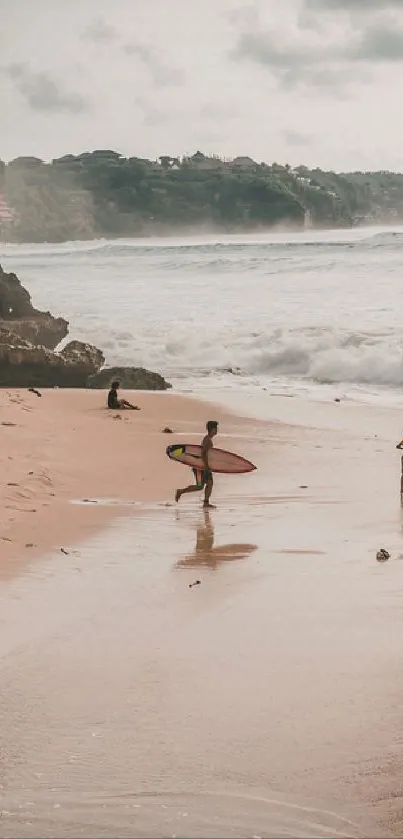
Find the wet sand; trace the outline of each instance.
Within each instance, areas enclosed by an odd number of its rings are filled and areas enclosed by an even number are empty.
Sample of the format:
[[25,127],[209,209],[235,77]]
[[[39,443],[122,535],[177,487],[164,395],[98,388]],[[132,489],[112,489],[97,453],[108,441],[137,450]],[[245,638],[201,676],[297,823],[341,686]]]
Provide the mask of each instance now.
[[[252,457],[260,469],[249,476],[216,478],[217,509],[206,515],[193,496],[172,507],[149,497],[130,511],[118,505],[105,506],[107,526],[63,556],[56,552],[32,563],[0,586],[0,638],[2,733],[0,836],[5,837],[63,836],[193,837],[360,836],[401,835],[402,689],[402,516],[398,494],[399,456],[392,451],[398,428],[374,410],[368,423],[380,437],[365,436],[353,410],[339,432],[330,405],[324,420],[312,405],[312,423],[293,427],[298,411],[276,426],[228,421],[229,442]],[[381,545],[391,551],[391,560],[379,565],[374,556]],[[181,467],[172,467],[169,497]],[[87,504],[81,506],[81,516],[93,515]]]
[[[0,578],[14,573],[22,561],[28,561],[52,548],[60,548],[87,537],[116,514],[114,508],[88,503],[85,511],[82,505],[72,505],[71,501],[112,498],[129,506],[141,501],[166,499],[172,497],[172,475],[183,481],[185,474],[183,469],[169,462],[165,455],[166,446],[176,437],[162,433],[165,427],[198,441],[211,411],[218,410],[172,393],[132,393],[128,398],[140,407],[140,411],[110,411],[105,408],[106,393],[98,391],[43,390],[41,399],[27,390],[3,391],[0,397],[0,424],[3,444],[0,453],[0,467],[2,478],[0,482],[1,532]],[[225,421],[227,432],[232,433],[245,424],[224,411],[218,411],[217,419]]]

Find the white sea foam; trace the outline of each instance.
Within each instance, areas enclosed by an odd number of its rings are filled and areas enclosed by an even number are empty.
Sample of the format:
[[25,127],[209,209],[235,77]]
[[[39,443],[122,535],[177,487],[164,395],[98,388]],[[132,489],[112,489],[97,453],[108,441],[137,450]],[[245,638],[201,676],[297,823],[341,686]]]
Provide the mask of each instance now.
[[[205,236],[197,239],[125,240],[32,245],[5,245],[0,260],[6,269],[15,270],[29,288],[37,305],[64,315],[71,321],[71,337],[89,340],[103,347],[109,364],[142,364],[194,385],[199,379],[212,384],[223,381],[225,370],[238,368],[244,386],[285,380],[291,389],[315,383],[351,383],[376,388],[400,388],[403,384],[403,336],[401,318],[403,307],[403,229],[366,229],[317,233],[260,235],[251,237]],[[227,376],[226,385],[239,384],[239,377]]]

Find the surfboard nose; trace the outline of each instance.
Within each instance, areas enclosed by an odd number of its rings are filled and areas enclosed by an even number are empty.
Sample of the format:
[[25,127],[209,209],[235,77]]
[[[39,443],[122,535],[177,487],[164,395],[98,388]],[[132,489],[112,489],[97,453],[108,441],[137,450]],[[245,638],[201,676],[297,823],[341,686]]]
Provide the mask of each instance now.
[[166,449],[166,453],[168,457],[173,458],[178,458],[185,453],[185,446],[176,444],[170,444]]

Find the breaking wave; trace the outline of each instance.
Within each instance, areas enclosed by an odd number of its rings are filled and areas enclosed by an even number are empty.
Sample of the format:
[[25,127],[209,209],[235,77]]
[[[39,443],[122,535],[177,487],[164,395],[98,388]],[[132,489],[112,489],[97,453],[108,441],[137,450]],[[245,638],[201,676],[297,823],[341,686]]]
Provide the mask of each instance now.
[[403,304],[402,264],[403,228],[365,228],[353,230],[247,236],[205,236],[192,239],[124,240],[64,243],[56,245],[3,245],[0,259],[7,270],[15,270],[32,293],[35,305],[65,316],[71,323],[70,337],[92,342],[103,348],[108,364],[144,366],[173,378],[221,380],[229,371],[255,383],[282,380],[328,384],[350,383],[373,388],[401,388],[403,384],[403,332],[400,321]]
[[[237,334],[219,330],[203,336],[183,325],[177,327],[175,336],[163,336],[152,331],[103,335],[103,344],[110,364],[133,364],[133,355],[139,364],[178,378],[196,378],[217,373],[228,373],[262,379],[284,377],[296,378],[323,384],[348,383],[395,388],[403,386],[403,340],[399,334],[375,334],[316,328],[291,330],[277,328],[270,333]],[[101,338],[96,329],[90,338],[96,343]]]
[[160,254],[165,251],[169,253],[177,251],[182,255],[212,251],[225,253],[228,248],[240,252],[247,248],[267,250],[309,248],[355,248],[359,250],[403,245],[403,227],[362,227],[329,231],[309,231],[293,233],[266,233],[242,235],[221,234],[199,235],[182,237],[176,235],[158,238],[117,239],[111,240],[102,238],[88,241],[70,241],[59,243],[27,243],[21,244],[1,243],[2,258],[25,257],[46,255],[47,258],[57,258],[62,256],[86,254],[101,257],[106,254],[118,256],[133,251],[149,253],[156,252]]
[[248,372],[256,374],[295,376],[312,380],[321,384],[345,382],[370,385],[395,387],[403,385],[403,345],[401,337],[396,335],[379,335],[360,333],[345,333],[334,330],[304,330],[286,332],[280,329],[271,339],[268,346],[261,346],[253,352],[248,365]]

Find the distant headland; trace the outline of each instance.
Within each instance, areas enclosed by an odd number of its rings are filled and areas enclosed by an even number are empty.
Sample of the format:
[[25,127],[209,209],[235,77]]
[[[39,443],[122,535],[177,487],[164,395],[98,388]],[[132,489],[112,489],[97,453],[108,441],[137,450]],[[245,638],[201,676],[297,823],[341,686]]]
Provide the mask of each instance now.
[[311,228],[347,228],[367,224],[387,224],[403,222],[403,174],[384,171],[339,173],[300,166],[260,163],[244,155],[228,160],[198,152],[190,156],[179,158],[163,155],[155,161],[134,157],[127,158],[113,150],[98,150],[77,155],[67,155],[47,163],[35,157],[19,157],[6,164],[0,160],[0,240],[12,242],[57,242],[98,238],[140,237],[194,234],[200,232],[244,233],[268,230],[280,226],[295,230]]

